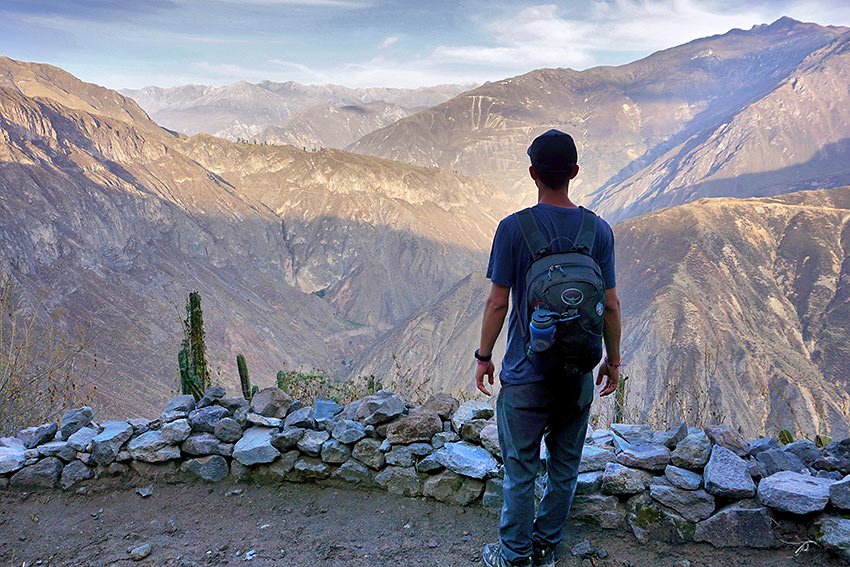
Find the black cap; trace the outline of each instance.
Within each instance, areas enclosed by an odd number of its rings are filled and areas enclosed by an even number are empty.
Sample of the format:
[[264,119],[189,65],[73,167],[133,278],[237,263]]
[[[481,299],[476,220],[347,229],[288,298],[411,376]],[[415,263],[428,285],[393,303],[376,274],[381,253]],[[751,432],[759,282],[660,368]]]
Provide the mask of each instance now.
[[571,171],[577,163],[577,150],[573,138],[569,135],[554,128],[536,137],[526,152],[530,157],[532,166],[539,172],[550,172],[554,173]]

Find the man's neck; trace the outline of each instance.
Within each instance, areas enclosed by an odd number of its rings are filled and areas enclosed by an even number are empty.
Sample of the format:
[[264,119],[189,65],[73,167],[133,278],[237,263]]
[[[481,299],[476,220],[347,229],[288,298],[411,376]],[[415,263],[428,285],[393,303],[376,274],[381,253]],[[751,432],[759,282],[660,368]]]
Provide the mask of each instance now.
[[564,208],[577,208],[577,205],[573,203],[570,199],[566,188],[556,191],[538,187],[538,203],[541,203]]

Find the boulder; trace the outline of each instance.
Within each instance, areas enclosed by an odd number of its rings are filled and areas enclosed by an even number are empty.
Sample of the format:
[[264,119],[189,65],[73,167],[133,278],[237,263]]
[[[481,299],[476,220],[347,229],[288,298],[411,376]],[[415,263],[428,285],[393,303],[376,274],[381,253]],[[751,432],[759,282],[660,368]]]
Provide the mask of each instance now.
[[[254,466],[251,470],[251,477],[253,481],[262,484],[273,484],[280,483],[289,479],[289,474],[294,468],[295,463],[300,458],[300,454],[296,449],[282,454],[280,458],[270,463],[266,463]],[[242,466],[237,461],[233,461],[232,467],[236,465]]]
[[290,450],[296,446],[306,431],[305,429],[296,427],[285,428],[281,433],[273,433],[272,438],[272,445],[282,453]]
[[163,439],[168,443],[174,444],[181,443],[187,439],[191,433],[192,430],[190,425],[188,419],[180,419],[162,425],[161,429],[160,429]]
[[371,482],[371,474],[368,468],[356,461],[352,459],[341,465],[331,476],[334,478],[340,479],[352,484],[361,484],[366,485]]
[[427,479],[423,487],[423,494],[442,502],[462,506],[469,505],[479,497],[484,489],[484,481],[460,476],[450,471],[446,470]]
[[446,468],[456,473],[473,478],[481,479],[491,474],[497,470],[498,464],[493,457],[486,449],[463,442],[448,443],[434,453],[436,460]]
[[295,427],[315,430],[317,426],[313,408],[308,406],[294,411],[288,415],[284,421],[284,425],[286,428]]
[[256,425],[266,427],[278,428],[282,427],[284,421],[281,419],[273,417],[268,417],[252,412],[248,412],[245,416],[245,420],[247,424]]
[[591,494],[589,495],[576,495],[573,500],[569,515],[570,518],[598,526],[604,529],[616,529],[622,526],[626,517],[626,511],[617,497],[599,494]]
[[232,455],[234,459],[243,465],[248,466],[261,463],[268,463],[273,461],[280,456],[280,452],[271,444],[271,435],[274,430],[269,428],[257,427],[251,427],[244,432],[243,436],[234,446]]
[[128,445],[128,450],[132,458],[139,461],[150,462],[161,462],[180,458],[181,454],[180,448],[176,445],[170,444],[165,440],[160,430],[152,430],[132,439]]
[[435,449],[439,449],[448,443],[459,441],[460,439],[459,435],[452,431],[444,431],[434,435],[431,440],[431,444]]
[[58,485],[64,465],[58,458],[52,457],[47,457],[31,465],[26,466],[19,470],[11,477],[10,482],[11,486],[19,488],[37,489],[40,488],[53,488]]
[[308,456],[315,457],[319,457],[324,443],[330,438],[330,434],[326,431],[306,430],[304,433],[296,444],[297,449]]
[[76,484],[94,477],[94,471],[79,460],[75,460],[66,465],[62,470],[60,480],[60,484],[62,488],[67,490]]
[[358,442],[366,436],[365,428],[361,422],[345,419],[337,422],[333,429],[331,434],[333,438],[345,444],[352,444]]
[[761,452],[772,449],[780,449],[780,446],[776,439],[768,437],[757,439],[749,442],[748,447],[748,452],[749,456],[756,457]]
[[600,490],[603,476],[603,471],[592,471],[578,474],[577,478],[575,494],[592,494]]
[[373,438],[365,438],[356,443],[352,451],[352,456],[361,463],[375,470],[381,469],[385,464],[385,456],[380,450],[381,443],[377,440]]
[[839,557],[846,563],[850,563],[850,519],[831,516],[825,516],[817,520],[815,525],[817,534],[816,541],[825,549],[835,554]]
[[324,420],[331,420],[345,408],[335,401],[327,398],[320,397],[315,399],[314,406],[314,416],[317,421]]
[[390,424],[387,429],[387,440],[393,444],[407,444],[417,442],[428,442],[436,434],[442,431],[443,424],[438,414],[435,412],[423,411],[421,410],[408,417],[402,418]]
[[704,490],[685,490],[674,486],[662,476],[654,480],[650,486],[650,496],[659,503],[673,510],[690,522],[698,522],[710,517],[715,509],[715,498]]
[[65,441],[52,441],[38,446],[37,449],[39,456],[45,457],[49,456],[56,457],[67,463],[75,459],[76,455],[76,451]]
[[208,433],[192,433],[182,444],[182,450],[189,455],[198,456],[203,456],[215,454],[227,457],[232,455],[234,447],[233,443],[224,443],[212,434]]
[[439,463],[439,462],[433,453],[420,461],[416,466],[417,470],[422,473],[432,474],[439,471],[444,469],[443,465]]
[[672,465],[668,465],[665,469],[665,477],[672,485],[685,490],[697,490],[702,486],[703,478],[700,474]]
[[285,418],[293,402],[291,397],[284,391],[276,387],[270,387],[259,391],[252,397],[250,405],[253,412],[267,417]]
[[18,432],[17,436],[23,443],[27,449],[32,449],[53,439],[58,429],[57,423],[48,423],[39,426],[35,426],[24,429]]
[[187,413],[191,411],[195,408],[195,401],[193,396],[188,394],[180,395],[175,397],[166,405],[165,412],[178,411],[182,411]]
[[204,395],[196,404],[195,408],[203,408],[215,404],[225,396],[226,392],[224,387],[217,385],[209,388]]
[[850,510],[850,474],[847,477],[831,485],[829,490],[830,502],[836,508],[844,510]]
[[798,473],[808,474],[808,469],[794,453],[778,449],[768,449],[758,453],[756,457],[759,467],[759,473],[762,478],[770,476],[778,472],[785,471],[800,472]]
[[612,452],[593,445],[587,445],[583,447],[578,473],[581,473],[600,470],[604,470],[609,463],[615,461],[617,457]]
[[229,417],[229,413],[227,409],[217,405],[210,406],[193,410],[189,413],[188,418],[189,423],[193,431],[202,432],[214,433],[215,427],[218,422],[225,417]]
[[702,432],[691,433],[678,443],[675,450],[671,453],[671,463],[676,466],[688,469],[702,469],[707,463],[711,454],[711,444],[706,435]]
[[617,463],[612,462],[607,465],[602,478],[601,492],[607,495],[625,495],[636,494],[647,489],[653,477],[651,473],[642,470],[629,468]]
[[489,422],[480,432],[479,437],[481,445],[493,455],[500,459],[501,457],[501,453],[497,423]]
[[190,473],[205,481],[215,483],[222,481],[228,476],[229,472],[228,464],[225,458],[219,455],[211,455],[211,456],[196,458],[185,461],[181,467],[182,470]]
[[109,421],[101,424],[101,431],[92,438],[91,445],[92,460],[99,465],[107,466],[115,460],[122,446],[133,435],[133,428],[129,423],[118,421]]
[[620,437],[632,445],[638,445],[651,442],[653,439],[654,433],[650,425],[642,424],[612,423],[610,427],[614,434]]
[[319,459],[308,457],[301,457],[295,461],[293,468],[292,474],[294,474],[296,480],[302,481],[309,480],[321,480],[329,477],[332,471],[332,467]]
[[0,475],[14,472],[23,467],[26,461],[25,450],[22,444],[21,446],[10,447],[0,446]]
[[629,526],[638,541],[645,543],[656,541],[678,544],[692,541],[695,525],[672,510],[661,505],[646,493],[642,493],[630,498],[627,504],[628,514],[627,518]]
[[758,499],[760,503],[773,509],[794,514],[806,514],[823,511],[829,501],[830,493],[830,488],[835,481],[828,479],[822,479],[793,472],[783,471],[762,479],[758,487]]
[[93,427],[83,427],[67,438],[68,445],[75,450],[79,452],[88,451],[92,440],[97,434],[97,429]]
[[455,432],[460,433],[464,423],[477,419],[483,420],[487,420],[494,416],[494,411],[488,402],[480,400],[470,400],[460,405],[451,418],[451,422]]
[[652,442],[663,445],[672,451],[676,447],[678,443],[686,437],[688,433],[688,429],[685,423],[682,422],[665,431],[660,431],[653,433]]
[[382,390],[376,394],[363,399],[357,408],[356,419],[367,425],[377,425],[385,423],[403,414],[406,409],[404,402],[392,392],[386,390]]
[[745,441],[741,435],[728,426],[722,424],[708,425],[704,430],[710,442],[730,450],[738,456],[742,458],[748,456],[749,450],[749,444]]
[[415,456],[422,457],[427,456],[434,452],[434,448],[430,444],[426,443],[413,443],[408,446],[411,453]]
[[603,447],[607,447],[613,444],[614,433],[609,430],[603,429],[598,429],[591,432],[591,443],[597,446]]
[[249,407],[249,402],[241,396],[226,396],[217,401],[217,403],[232,412],[243,407]]
[[663,471],[670,461],[670,450],[663,445],[647,442],[639,445],[634,445],[621,451],[617,456],[617,462],[626,466],[634,468],[638,468],[653,471]]
[[748,471],[746,462],[729,449],[720,445],[715,445],[712,450],[710,459],[703,472],[705,489],[709,493],[720,497],[737,499],[744,498],[750,498],[756,494],[756,486]]
[[382,487],[390,493],[405,496],[418,496],[421,492],[420,482],[416,471],[411,467],[401,467],[389,466],[375,476],[375,483]]
[[503,500],[503,480],[498,478],[491,478],[486,481],[484,492],[482,496],[482,505],[491,512],[498,513],[501,511]]
[[229,417],[227,417],[220,420],[216,425],[213,432],[216,437],[223,442],[228,443],[234,443],[240,439],[242,435],[242,428],[237,421]]
[[412,467],[414,463],[414,457],[408,446],[395,446],[390,451],[385,453],[386,464],[401,467]]
[[484,419],[474,419],[463,422],[458,432],[462,440],[464,440],[474,444],[480,444],[480,433],[489,422]]
[[437,413],[441,419],[446,420],[450,418],[455,413],[459,406],[458,400],[446,393],[436,393],[427,399],[425,403],[420,406],[414,413],[421,411]]
[[[812,441],[804,439],[796,441],[784,446],[783,450],[796,456],[805,466],[809,467],[813,465],[816,460],[824,454],[830,454],[833,449],[821,451]],[[836,448],[840,447],[840,441],[838,444],[834,443],[828,447],[834,446]],[[850,460],[850,447],[846,455]],[[850,473],[849,469],[845,474]]]
[[94,417],[94,413],[91,407],[87,406],[67,411],[63,415],[61,419],[61,424],[59,428],[62,440],[68,440],[69,437],[84,427],[87,427],[92,421]]
[[707,542],[716,547],[772,548],[778,545],[772,525],[772,515],[769,509],[759,505],[750,499],[730,504],[720,510],[711,517],[697,524],[694,536],[694,542]]
[[321,459],[325,462],[331,464],[342,464],[349,460],[351,454],[351,450],[349,447],[335,439],[331,438],[324,442],[321,447]]

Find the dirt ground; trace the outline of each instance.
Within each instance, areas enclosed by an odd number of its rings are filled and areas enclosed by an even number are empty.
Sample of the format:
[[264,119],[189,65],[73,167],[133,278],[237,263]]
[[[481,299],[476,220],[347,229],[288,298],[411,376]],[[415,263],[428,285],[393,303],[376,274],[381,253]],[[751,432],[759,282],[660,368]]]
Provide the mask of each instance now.
[[[0,491],[0,567],[61,566],[194,566],[217,565],[293,566],[479,566],[482,545],[497,539],[497,517],[479,507],[465,509],[443,505],[429,500],[397,497],[381,491],[370,492],[296,484],[273,486],[182,484],[154,484],[152,496],[144,498],[129,486],[94,489],[86,495],[45,492],[25,494],[15,491]],[[681,567],[745,567],[836,566],[842,564],[814,546],[794,558],[795,546],[768,551],[715,549],[706,544],[673,546],[659,543],[640,544],[631,535],[569,523],[558,566],[635,567]],[[570,546],[588,539],[596,549],[607,552],[608,558],[582,561],[569,555]],[[128,550],[150,543],[152,554],[138,562],[131,559]]]

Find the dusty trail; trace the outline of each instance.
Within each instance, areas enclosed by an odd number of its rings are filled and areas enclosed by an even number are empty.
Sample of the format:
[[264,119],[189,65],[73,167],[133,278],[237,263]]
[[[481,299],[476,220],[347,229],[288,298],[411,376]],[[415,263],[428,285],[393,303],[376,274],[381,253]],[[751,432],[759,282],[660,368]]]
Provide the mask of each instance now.
[[[368,492],[301,484],[266,486],[186,484],[154,484],[152,495],[144,499],[131,487],[96,487],[87,495],[44,492],[25,495],[15,491],[0,492],[0,566],[18,567],[36,565],[93,567],[138,565],[193,566],[214,565],[371,567],[376,566],[480,566],[481,545],[497,538],[497,518],[481,508],[455,508],[427,500],[396,497],[382,491]],[[793,558],[793,547],[767,551],[717,550],[706,544],[674,546],[657,543],[641,545],[631,536],[569,523],[566,538],[567,547],[585,539],[609,554],[607,559],[580,560],[568,554],[558,566],[637,567],[677,567],[689,560],[691,567],[749,567],[836,566],[841,564],[816,548]],[[150,556],[138,563],[130,559],[128,550],[147,543],[153,547]],[[246,553],[253,550],[252,559],[246,561]]]

